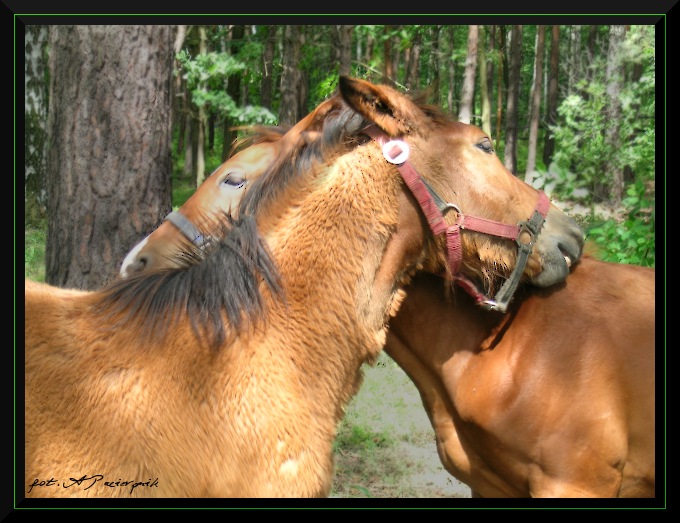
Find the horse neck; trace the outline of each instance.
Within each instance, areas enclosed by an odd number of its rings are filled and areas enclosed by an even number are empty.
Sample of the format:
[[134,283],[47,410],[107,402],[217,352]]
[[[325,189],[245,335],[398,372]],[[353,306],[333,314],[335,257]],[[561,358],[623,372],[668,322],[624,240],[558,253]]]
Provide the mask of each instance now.
[[[384,344],[387,319],[398,309],[404,276],[422,255],[422,248],[408,253],[403,245],[413,246],[416,242],[393,242],[403,215],[406,200],[405,190],[394,167],[383,161],[379,153],[366,154],[366,149],[375,145],[369,144],[341,157],[330,166],[318,169],[308,182],[287,197],[294,203],[273,220],[257,221],[268,224],[263,231],[279,267],[286,291],[287,309],[281,316],[299,313],[300,317],[293,320],[313,325],[318,342],[345,351],[334,364],[346,368],[347,373],[354,374],[361,362],[377,357]],[[418,233],[422,238],[423,232],[414,203],[409,201],[411,217],[417,224]],[[322,346],[310,350],[322,350],[327,356],[327,349]]]
[[412,353],[418,355],[421,360],[442,363],[459,354],[472,355],[492,347],[497,334],[504,324],[504,319],[510,319],[510,314],[504,316],[498,313],[483,310],[460,288],[447,289],[448,281],[440,277],[429,274],[418,274],[405,289],[405,296],[398,314],[390,322],[390,332]]

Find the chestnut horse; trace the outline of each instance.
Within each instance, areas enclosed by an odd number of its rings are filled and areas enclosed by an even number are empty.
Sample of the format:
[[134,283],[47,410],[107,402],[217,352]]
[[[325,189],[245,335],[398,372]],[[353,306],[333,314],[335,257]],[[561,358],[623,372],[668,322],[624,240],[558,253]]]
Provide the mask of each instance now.
[[[451,474],[471,487],[474,497],[654,497],[655,487],[655,271],[649,268],[603,262],[586,256],[577,264],[566,282],[545,290],[525,286],[506,314],[483,311],[466,293],[455,294],[440,277],[420,273],[406,288],[406,296],[396,317],[391,319],[385,351],[402,367],[416,385],[433,426],[442,463]],[[183,256],[184,240],[177,227],[166,222],[143,241],[129,256],[127,270],[151,270],[171,266]],[[198,220],[207,211],[228,211],[232,201],[218,190],[221,175],[217,171],[215,180],[202,185],[179,211],[189,220]],[[255,180],[265,171],[258,153],[269,154],[265,143],[248,149],[257,160],[245,165],[237,154],[219,170],[239,172],[239,179]]]
[[404,369],[418,389],[436,435],[437,447],[442,463],[451,474],[471,487],[474,497],[655,497],[655,272],[652,268],[603,262],[584,255],[564,282],[548,289],[522,288],[506,314],[480,310],[466,294],[453,295],[440,277],[418,274],[406,289],[407,295],[396,317],[391,320],[385,351]]
[[[328,495],[333,475],[333,443],[343,410],[360,385],[362,364],[373,362],[384,346],[389,318],[398,311],[405,287],[418,272],[445,273],[460,253],[459,274],[482,279],[490,287],[507,277],[522,255],[516,245],[497,236],[463,237],[452,255],[447,236],[456,236],[457,226],[440,226],[456,212],[442,217],[435,202],[461,198],[473,213],[485,209],[492,219],[513,225],[533,215],[541,199],[535,190],[508,174],[491,151],[489,138],[475,128],[459,124],[389,87],[341,76],[338,95],[319,108],[328,108],[311,140],[294,138],[266,173],[248,187],[233,218],[207,232],[200,259],[180,267],[136,273],[95,292],[65,290],[27,280],[25,314],[25,475],[27,496],[148,497],[303,497]],[[524,263],[522,277],[544,287],[564,280],[569,272],[567,259],[578,260],[584,237],[578,225],[552,205]]]

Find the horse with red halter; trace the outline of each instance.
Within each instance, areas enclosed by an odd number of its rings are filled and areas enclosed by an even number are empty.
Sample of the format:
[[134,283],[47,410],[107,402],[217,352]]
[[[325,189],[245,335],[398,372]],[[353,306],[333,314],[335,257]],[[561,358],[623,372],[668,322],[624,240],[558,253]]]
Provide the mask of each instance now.
[[[406,296],[387,333],[386,352],[404,369],[417,387],[436,433],[438,452],[447,471],[471,487],[474,497],[653,497],[655,493],[655,271],[649,268],[603,262],[586,256],[576,263],[565,282],[546,289],[523,286],[505,314],[485,311],[479,305],[476,293],[457,292],[440,277],[421,273],[406,288]],[[186,247],[180,230],[170,221],[153,232],[127,262],[141,270],[158,270],[180,259]],[[217,189],[221,175],[216,173],[216,181],[202,185],[178,212],[190,221],[206,215],[205,209],[228,211],[228,201]],[[265,171],[261,163],[243,164],[237,154],[234,158],[241,177],[253,181]],[[155,261],[141,265],[134,256]],[[229,159],[221,169],[231,172]],[[266,139],[277,140],[275,132]]]
[[[389,319],[399,310],[404,288],[418,273],[448,274],[453,264],[459,277],[482,280],[492,289],[521,261],[521,279],[548,287],[564,280],[569,272],[567,259],[578,260],[584,237],[575,222],[554,206],[545,206],[538,192],[508,174],[491,151],[489,139],[478,129],[460,124],[388,87],[341,77],[338,96],[319,106],[330,110],[311,122],[313,133],[301,139],[300,129],[263,175],[248,187],[233,219],[226,215],[214,221],[199,258],[170,269],[141,271],[95,292],[66,290],[26,280],[25,332],[26,420],[25,478],[27,496],[286,497],[328,496],[333,474],[333,441],[345,406],[360,386],[362,364],[373,362],[384,346]],[[473,215],[482,212],[501,223],[516,223],[538,213],[545,221],[533,217],[530,247],[519,255],[516,244],[495,236],[465,237],[444,204],[462,197]]]

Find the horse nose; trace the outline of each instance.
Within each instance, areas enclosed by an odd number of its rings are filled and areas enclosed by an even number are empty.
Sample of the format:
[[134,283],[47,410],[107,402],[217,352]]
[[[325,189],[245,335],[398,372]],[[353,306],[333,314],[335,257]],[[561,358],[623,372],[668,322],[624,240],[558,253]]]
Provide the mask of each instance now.
[[130,251],[121,264],[120,275],[124,278],[129,276],[132,274],[141,272],[145,270],[150,260],[147,255],[142,253],[143,250],[149,238],[147,237],[139,243]]
[[123,278],[131,276],[132,274],[136,274],[141,272],[145,270],[148,262],[147,258],[143,257],[124,263],[121,267],[120,273]]

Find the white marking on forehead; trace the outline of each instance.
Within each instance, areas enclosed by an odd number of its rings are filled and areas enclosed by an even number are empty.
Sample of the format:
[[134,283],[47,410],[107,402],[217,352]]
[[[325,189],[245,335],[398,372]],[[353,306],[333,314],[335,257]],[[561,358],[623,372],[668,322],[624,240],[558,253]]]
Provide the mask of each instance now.
[[297,460],[289,459],[280,466],[279,472],[283,474],[288,474],[293,476],[297,475],[299,466]]
[[282,452],[286,444],[284,441],[280,440],[279,440],[277,444],[277,452]]
[[128,270],[129,266],[133,263],[138,254],[144,247],[148,242],[148,235],[134,247],[128,254],[123,261],[120,269],[120,273],[123,278],[129,277]]

